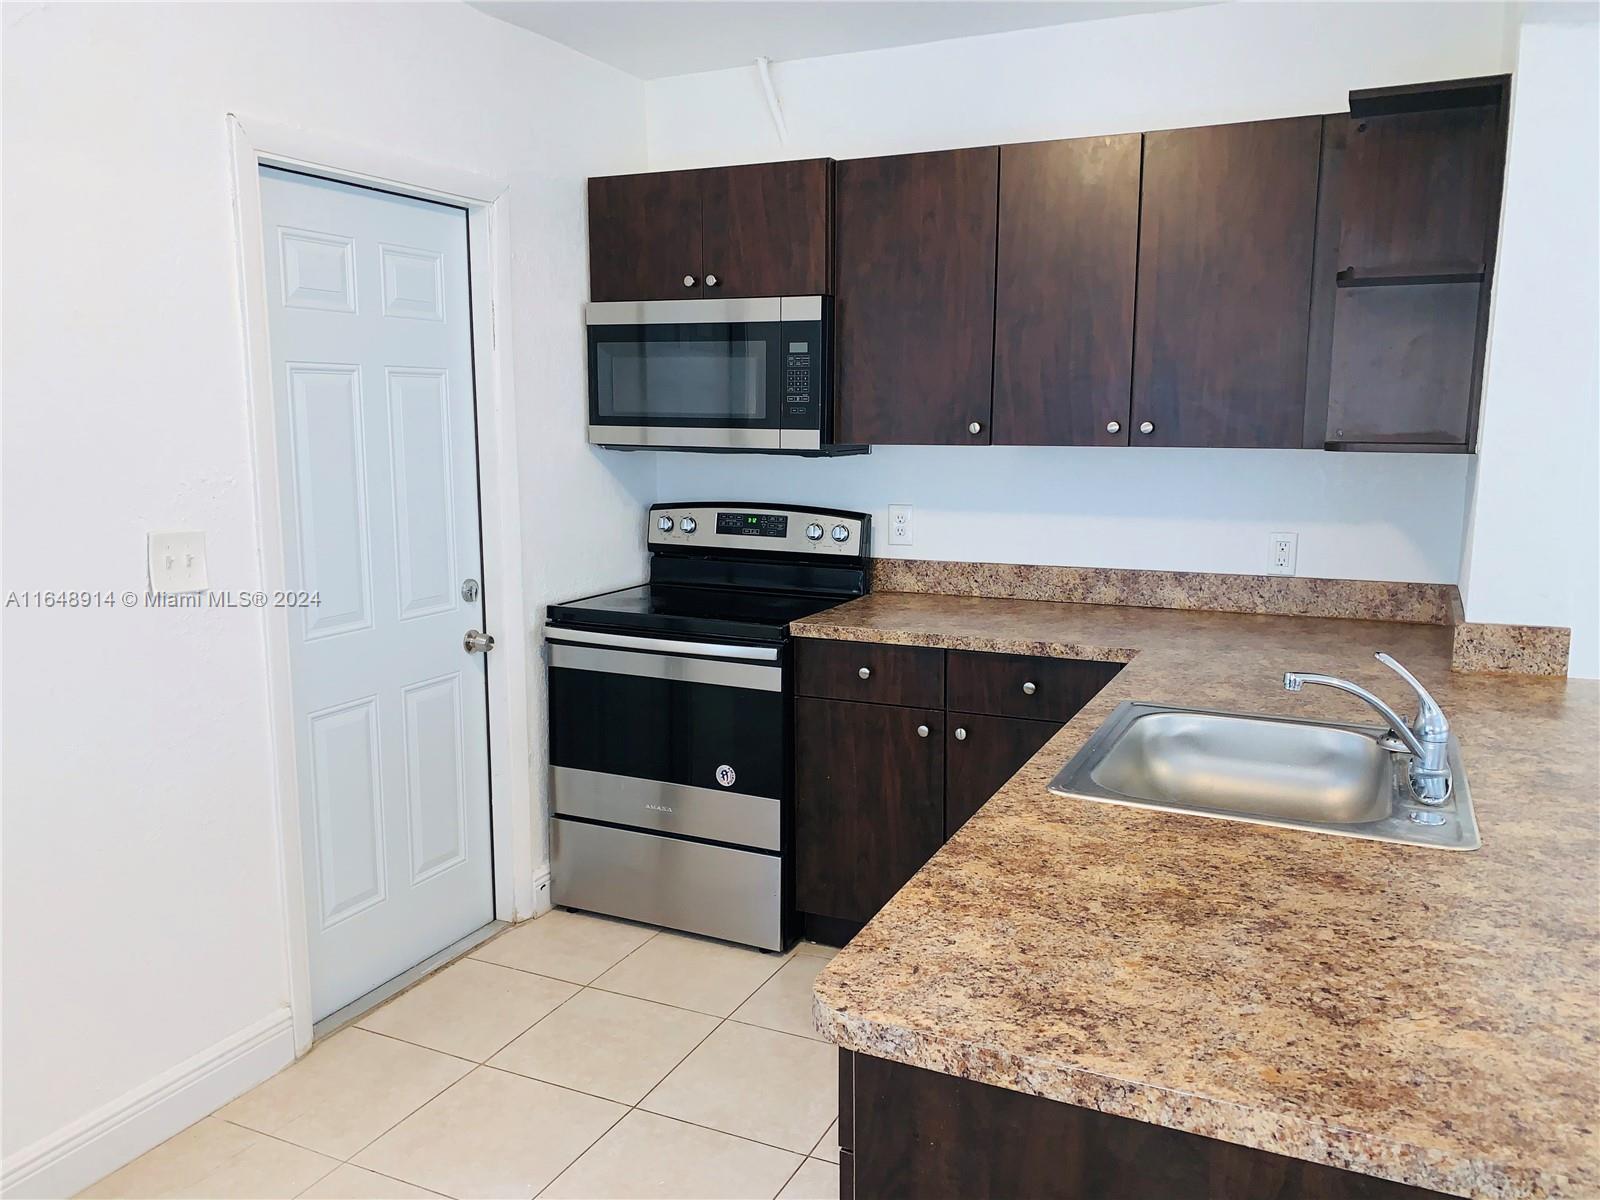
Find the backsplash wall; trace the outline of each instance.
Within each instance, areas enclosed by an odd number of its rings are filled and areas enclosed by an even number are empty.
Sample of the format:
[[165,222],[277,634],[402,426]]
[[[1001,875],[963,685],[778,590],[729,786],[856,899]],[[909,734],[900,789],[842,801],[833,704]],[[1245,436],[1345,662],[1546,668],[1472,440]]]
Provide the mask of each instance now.
[[[657,497],[662,501],[746,499],[814,503],[867,511],[874,517],[873,552],[877,556],[1254,574],[1267,573],[1270,533],[1297,532],[1299,576],[1455,583],[1464,523],[1468,458],[1464,456],[1344,454],[1297,450],[1203,450],[1158,448],[880,447],[864,458],[805,459],[760,455],[658,454]],[[912,546],[888,545],[887,504],[913,504]]]

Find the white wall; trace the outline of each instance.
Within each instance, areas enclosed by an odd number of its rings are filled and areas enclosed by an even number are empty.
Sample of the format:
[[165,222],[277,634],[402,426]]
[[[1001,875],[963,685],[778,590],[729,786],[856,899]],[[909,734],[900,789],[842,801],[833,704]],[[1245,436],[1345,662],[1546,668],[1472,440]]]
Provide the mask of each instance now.
[[[653,485],[653,464],[594,452],[583,443],[581,301],[586,297],[584,177],[639,167],[645,155],[641,87],[634,79],[458,4],[76,5],[7,5],[4,35],[4,589],[144,589],[147,530],[206,530],[212,588],[260,587],[224,114],[234,111],[511,182],[517,395],[523,440],[529,622],[550,598],[632,581],[643,567],[639,512]],[[236,611],[8,612],[4,612],[4,1150],[7,1160],[280,1010],[288,997],[269,767],[263,632],[259,617]]]
[[[753,68],[657,80],[647,86],[650,165],[664,168],[815,155],[846,157],[1342,111],[1352,88],[1495,73],[1507,70],[1507,8],[1498,4],[1229,4],[776,65],[773,73],[791,137],[777,141]],[[1300,574],[1455,582],[1465,513],[1467,461],[1449,456],[1343,456],[1313,452],[987,449],[974,452],[905,448],[876,451],[868,460],[836,463],[661,455],[660,498],[734,495],[837,501],[883,513],[890,501],[919,505],[916,545],[878,551],[915,556],[1244,572],[1265,571],[1270,531],[1300,532]]]
[[1573,629],[1570,674],[1600,678],[1600,285],[1597,216],[1600,210],[1600,32],[1589,8],[1587,22],[1544,22],[1552,13],[1543,8],[1521,29],[1509,135],[1508,168],[1482,415],[1481,450],[1461,577],[1467,614],[1472,621],[1566,625]]

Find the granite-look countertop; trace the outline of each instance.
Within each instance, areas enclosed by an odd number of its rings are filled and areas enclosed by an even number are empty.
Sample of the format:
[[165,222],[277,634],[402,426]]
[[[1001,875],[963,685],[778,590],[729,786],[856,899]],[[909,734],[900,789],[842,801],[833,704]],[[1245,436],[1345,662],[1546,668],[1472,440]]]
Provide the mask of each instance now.
[[[1224,1140],[1469,1197],[1600,1197],[1600,684],[1562,679],[1451,674],[1449,627],[878,592],[793,625],[794,635],[1127,661],[1127,667],[972,818],[818,976],[815,1007],[819,1029],[844,1048]],[[1326,688],[1283,691],[1284,669],[1328,672],[1360,681],[1410,713],[1410,690],[1371,656],[1390,651],[1435,693],[1459,737],[1484,846],[1466,853],[1387,844],[1054,797],[1047,783],[1123,699],[1373,723],[1364,704]]]

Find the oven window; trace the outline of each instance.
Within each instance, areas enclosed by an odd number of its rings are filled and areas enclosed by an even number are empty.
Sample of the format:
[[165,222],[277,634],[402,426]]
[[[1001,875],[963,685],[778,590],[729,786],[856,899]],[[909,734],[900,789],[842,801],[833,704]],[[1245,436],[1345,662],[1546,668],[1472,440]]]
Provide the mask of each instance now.
[[659,418],[759,421],[766,415],[768,360],[768,345],[764,340],[681,341],[600,342],[596,347],[597,396],[600,418],[642,423]]

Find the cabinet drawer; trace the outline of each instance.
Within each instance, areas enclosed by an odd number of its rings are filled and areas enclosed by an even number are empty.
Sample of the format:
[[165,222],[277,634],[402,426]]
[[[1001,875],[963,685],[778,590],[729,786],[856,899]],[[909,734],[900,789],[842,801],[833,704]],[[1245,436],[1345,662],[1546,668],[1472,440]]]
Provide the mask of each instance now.
[[944,656],[943,649],[801,638],[796,640],[796,693],[824,698],[936,708],[944,708]]
[[950,651],[948,657],[948,708],[966,712],[1064,722],[1069,720],[1120,671],[1122,664],[966,651]]

